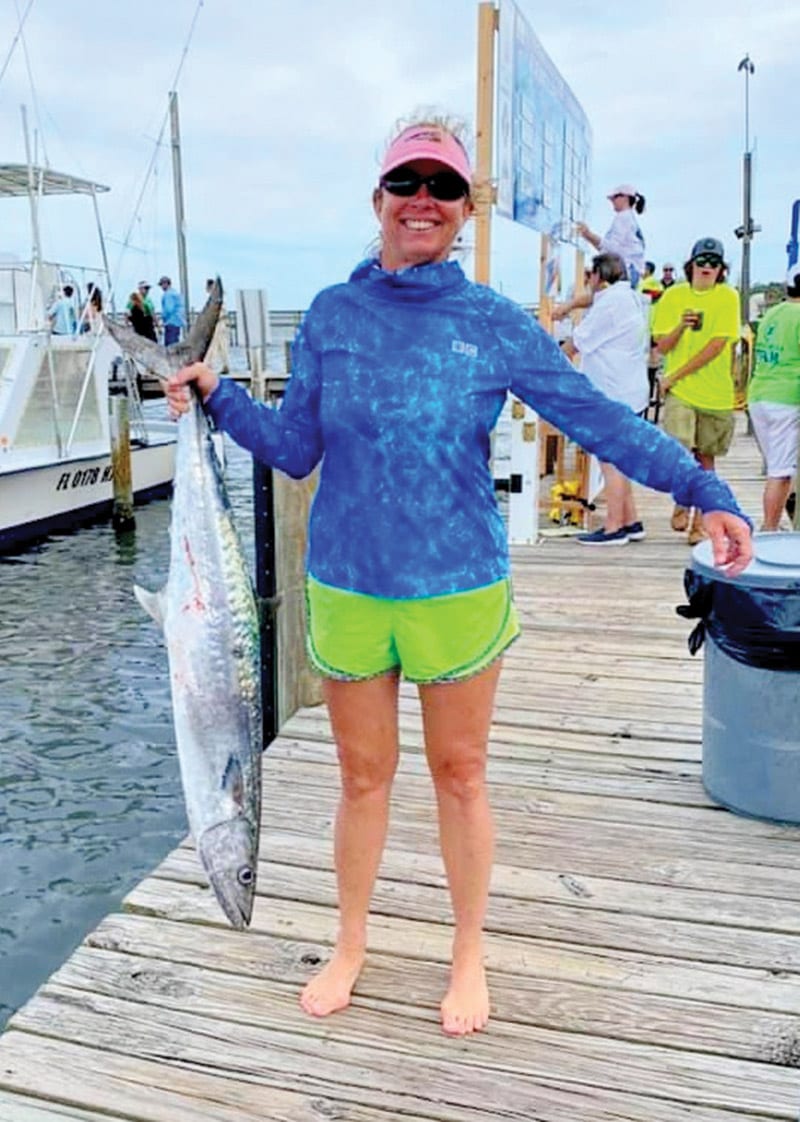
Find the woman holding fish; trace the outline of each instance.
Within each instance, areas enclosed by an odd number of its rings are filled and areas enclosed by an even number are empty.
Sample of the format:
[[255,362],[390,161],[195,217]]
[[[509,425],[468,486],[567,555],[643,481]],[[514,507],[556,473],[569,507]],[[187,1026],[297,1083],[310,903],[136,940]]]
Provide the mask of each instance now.
[[343,788],[334,832],[340,925],[333,957],[303,991],[301,1004],[311,1015],[324,1016],[347,1005],[365,958],[368,909],[386,835],[391,785],[398,760],[398,685],[401,675],[419,685],[426,751],[437,799],[440,839],[455,919],[450,985],[440,1005],[443,1031],[459,1036],[485,1028],[491,1007],[483,960],[483,933],[493,853],[493,827],[485,780],[488,736],[502,653],[520,632],[511,591],[505,528],[495,500],[489,461],[491,432],[509,392],[524,400],[552,424],[629,476],[704,511],[716,563],[735,575],[751,557],[750,529],[725,482],[700,467],[680,446],[624,406],[606,398],[567,362],[553,341],[522,308],[487,287],[469,282],[449,251],[473,210],[471,162],[455,128],[445,119],[420,120],[400,131],[387,148],[371,200],[382,234],[378,256],[359,264],[347,282],[321,291],[309,309],[294,345],[291,379],[279,410],[252,401],[244,390],[198,362],[172,377],[167,392],[174,413],[188,408],[187,382],[194,381],[214,422],[261,461],[300,479],[321,462],[320,480],[310,519],[307,570],[309,656],[325,679],[325,694],[339,756]]

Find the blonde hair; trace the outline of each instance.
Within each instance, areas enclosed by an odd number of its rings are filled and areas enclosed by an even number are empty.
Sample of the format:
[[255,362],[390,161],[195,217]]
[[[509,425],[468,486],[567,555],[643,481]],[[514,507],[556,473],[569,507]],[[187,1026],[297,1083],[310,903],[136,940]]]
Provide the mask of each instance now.
[[470,165],[472,165],[471,150],[471,136],[469,127],[464,119],[455,115],[442,112],[432,106],[416,108],[408,117],[398,118],[384,146],[384,153],[398,137],[409,128],[416,127],[427,127],[439,129],[453,136],[464,149],[470,159]]
[[473,171],[470,187],[470,200],[477,205],[490,207],[493,196],[492,182],[486,179],[478,180],[474,170],[473,135],[470,127],[465,119],[457,115],[446,113],[430,106],[423,106],[413,111],[409,116],[400,118],[396,121],[382,152],[387,151],[391,144],[407,129],[413,127],[431,127],[440,129],[452,135],[465,150]]

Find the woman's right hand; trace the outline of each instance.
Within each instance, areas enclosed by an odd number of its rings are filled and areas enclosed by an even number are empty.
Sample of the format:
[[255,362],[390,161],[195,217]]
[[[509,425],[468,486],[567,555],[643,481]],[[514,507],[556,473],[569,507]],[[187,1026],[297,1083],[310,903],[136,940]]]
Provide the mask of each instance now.
[[204,403],[219,385],[219,376],[201,361],[182,368],[168,379],[165,389],[169,411],[172,416],[176,418],[190,409],[190,398],[189,383],[194,381],[201,399]]

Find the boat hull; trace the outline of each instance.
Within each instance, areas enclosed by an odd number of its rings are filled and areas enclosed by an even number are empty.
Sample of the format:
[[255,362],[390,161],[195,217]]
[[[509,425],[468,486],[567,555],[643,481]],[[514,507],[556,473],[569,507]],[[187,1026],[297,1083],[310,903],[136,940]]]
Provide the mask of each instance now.
[[[72,529],[96,519],[110,516],[113,505],[113,478],[110,452],[66,461],[30,467],[0,474],[0,552],[9,552],[41,539],[54,532]],[[175,461],[175,441],[170,440],[146,445],[133,445],[131,451],[131,462],[134,499],[137,504],[170,495]]]

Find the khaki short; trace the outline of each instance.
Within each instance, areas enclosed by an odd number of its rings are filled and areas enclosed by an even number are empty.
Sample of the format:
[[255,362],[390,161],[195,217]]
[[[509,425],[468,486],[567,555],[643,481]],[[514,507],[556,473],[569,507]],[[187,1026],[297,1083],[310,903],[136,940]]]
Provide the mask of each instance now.
[[667,393],[662,413],[662,422],[664,430],[690,451],[709,456],[722,456],[728,452],[733,438],[735,419],[733,412],[704,412],[689,405],[671,393]]

